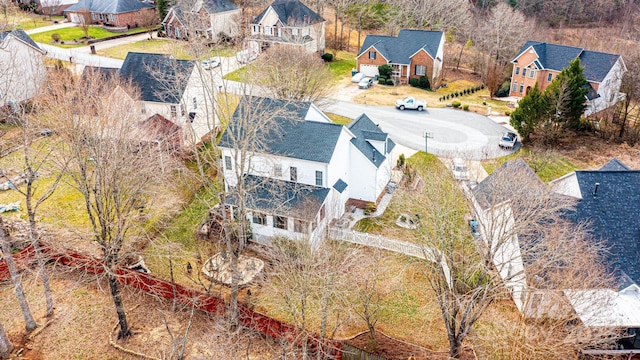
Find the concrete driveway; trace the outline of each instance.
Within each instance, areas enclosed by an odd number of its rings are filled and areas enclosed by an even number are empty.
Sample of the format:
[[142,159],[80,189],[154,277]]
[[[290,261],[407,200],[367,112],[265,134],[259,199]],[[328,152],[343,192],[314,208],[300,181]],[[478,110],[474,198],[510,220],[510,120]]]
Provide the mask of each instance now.
[[[354,118],[365,112],[382,129],[389,134],[395,142],[411,149],[425,151],[443,157],[449,158],[458,157],[470,160],[478,160],[501,157],[511,152],[498,148],[498,140],[506,128],[485,116],[460,110],[437,108],[429,108],[425,111],[421,112],[407,110],[403,111],[397,110],[393,107],[377,106],[370,106],[342,101],[327,100],[322,107],[325,111],[348,117]],[[425,140],[425,133],[431,136]]]

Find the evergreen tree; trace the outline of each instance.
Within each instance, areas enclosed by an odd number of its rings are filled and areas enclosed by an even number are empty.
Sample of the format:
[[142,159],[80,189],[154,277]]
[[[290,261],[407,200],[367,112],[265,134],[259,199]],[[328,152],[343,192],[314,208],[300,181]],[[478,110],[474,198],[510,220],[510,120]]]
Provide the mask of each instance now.
[[580,119],[586,107],[586,99],[585,97],[588,92],[587,81],[583,73],[584,68],[580,64],[579,58],[576,58],[564,69],[559,74],[545,90],[545,95],[548,99],[550,109],[556,121],[566,127],[576,129],[580,128]]
[[530,90],[527,95],[521,99],[516,110],[511,114],[510,123],[518,132],[524,141],[528,141],[538,125],[549,115],[549,101],[539,88],[537,82],[533,89]]

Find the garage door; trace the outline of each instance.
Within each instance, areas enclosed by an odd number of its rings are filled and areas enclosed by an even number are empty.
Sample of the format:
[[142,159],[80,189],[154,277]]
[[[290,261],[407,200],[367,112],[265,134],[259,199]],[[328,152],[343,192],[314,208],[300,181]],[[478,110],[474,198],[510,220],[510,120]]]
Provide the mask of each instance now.
[[374,77],[379,74],[378,71],[378,66],[374,65],[366,65],[362,64],[364,65],[360,65],[360,72],[364,74],[365,76],[370,77]]

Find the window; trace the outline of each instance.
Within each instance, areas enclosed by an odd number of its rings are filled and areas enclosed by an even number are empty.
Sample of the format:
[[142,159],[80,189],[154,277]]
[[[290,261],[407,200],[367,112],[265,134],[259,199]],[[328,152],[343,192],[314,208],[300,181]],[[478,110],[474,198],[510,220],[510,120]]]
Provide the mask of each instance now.
[[529,78],[534,78],[535,76],[535,70],[533,69],[531,69],[529,73]]
[[421,65],[416,65],[415,68],[415,74],[418,75],[424,76],[426,73],[426,67]]
[[520,69],[521,68],[517,67],[515,69],[515,75],[519,75],[520,71]]
[[325,217],[325,207],[323,204],[320,210],[320,220],[323,220]]
[[519,92],[522,93],[523,93],[524,87],[524,83],[523,83],[521,84],[520,85]]
[[181,38],[181,30],[179,28],[175,28],[175,37],[177,38]]
[[282,175],[282,166],[280,164],[276,164],[275,166],[274,164],[274,176],[277,177],[281,177]]
[[277,35],[278,37],[282,37],[282,32],[281,28],[277,28]]
[[254,211],[253,214],[253,223],[256,224],[262,225],[266,225],[267,221],[266,220],[266,214]]
[[321,171],[316,171],[315,174],[316,178],[315,179],[315,184],[318,186],[322,186],[323,184],[323,172]]
[[177,107],[175,105],[171,105],[170,107],[171,117],[173,118],[177,117]]
[[516,82],[514,82],[512,88],[512,92],[516,92],[518,89],[518,83]]
[[551,73],[549,73],[547,79],[548,82],[551,82],[553,77],[553,74]]
[[192,123],[193,123],[196,116],[197,115],[196,112],[190,112],[188,118],[189,118],[189,122]]
[[229,156],[225,156],[225,168],[228,170],[232,170],[232,164],[231,157]]
[[294,219],[294,232],[299,233],[306,233],[308,230],[308,222],[302,221],[303,220]]
[[377,56],[377,52],[375,51],[369,51],[368,54],[368,58],[371,59],[376,59]]
[[281,229],[287,230],[287,218],[282,216],[278,216],[274,215],[273,218],[273,227]]
[[255,25],[253,27],[253,32],[255,33],[259,33],[259,26]]
[[103,14],[100,13],[99,16],[99,20],[103,20]]
[[290,180],[294,182],[297,182],[297,168],[295,167],[290,167],[289,172],[290,170]]
[[142,114],[146,114],[146,108],[144,103],[141,103],[140,109],[141,107],[141,112]]
[[525,77],[526,77],[527,70],[528,69],[524,68],[522,70],[522,76]]
[[296,35],[296,37],[299,33],[299,29],[295,28],[293,28],[292,30],[291,28],[292,35]]
[[91,18],[92,20],[96,20],[96,14],[95,13],[91,13]]
[[273,28],[271,27],[266,27],[264,28],[265,30],[265,34],[272,35],[273,35]]
[[111,21],[115,21],[115,16],[113,14],[109,14],[109,20]]
[[193,108],[196,109],[197,109],[197,99],[195,96],[193,99]]

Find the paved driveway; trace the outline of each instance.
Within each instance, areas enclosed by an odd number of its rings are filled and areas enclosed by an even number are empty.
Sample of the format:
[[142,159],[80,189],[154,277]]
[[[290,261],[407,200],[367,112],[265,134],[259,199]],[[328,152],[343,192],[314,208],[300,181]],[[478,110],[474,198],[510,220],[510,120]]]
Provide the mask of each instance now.
[[[405,110],[400,112],[393,107],[377,106],[369,106],[342,101],[336,101],[328,100],[322,107],[328,112],[354,118],[365,112],[382,129],[389,134],[395,142],[412,149],[425,151],[425,144],[428,152],[446,158],[458,157],[477,160],[500,157],[508,154],[509,151],[501,150],[498,146],[499,137],[505,131],[504,127],[485,116],[460,110],[437,108],[429,108],[423,112]],[[432,137],[425,141],[425,131]]]

